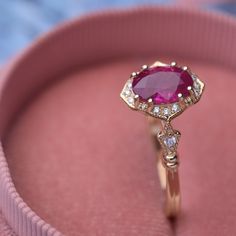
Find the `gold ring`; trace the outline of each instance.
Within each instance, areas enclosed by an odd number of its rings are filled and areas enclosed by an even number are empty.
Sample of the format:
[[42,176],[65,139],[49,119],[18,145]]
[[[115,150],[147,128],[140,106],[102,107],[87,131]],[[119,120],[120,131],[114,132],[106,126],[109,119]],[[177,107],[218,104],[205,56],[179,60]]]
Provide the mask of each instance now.
[[140,111],[147,115],[150,126],[151,135],[157,152],[157,164],[161,187],[165,190],[166,199],[165,204],[165,212],[168,217],[176,217],[180,211],[181,199],[178,170],[179,164],[179,158],[177,152],[177,148],[179,141],[181,135],[179,131],[173,129],[171,123],[174,118],[178,116],[190,106],[198,102],[202,95],[204,88],[204,84],[195,73],[194,73],[186,66],[180,66],[175,62],[167,64],[158,61],[151,65],[152,66],[143,65],[139,71],[131,73],[130,77],[127,81],[120,95],[123,100],[131,109]]

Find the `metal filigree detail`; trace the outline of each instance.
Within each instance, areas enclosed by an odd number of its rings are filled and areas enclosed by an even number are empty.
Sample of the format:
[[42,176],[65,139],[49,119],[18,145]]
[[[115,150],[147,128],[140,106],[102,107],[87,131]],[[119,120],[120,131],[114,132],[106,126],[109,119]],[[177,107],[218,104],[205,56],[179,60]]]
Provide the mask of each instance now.
[[178,166],[177,149],[177,148],[179,141],[181,135],[179,131],[173,129],[170,123],[168,122],[166,122],[164,126],[164,129],[157,134],[157,138],[160,143],[162,147],[163,153],[163,163],[166,167],[171,168],[175,168]]

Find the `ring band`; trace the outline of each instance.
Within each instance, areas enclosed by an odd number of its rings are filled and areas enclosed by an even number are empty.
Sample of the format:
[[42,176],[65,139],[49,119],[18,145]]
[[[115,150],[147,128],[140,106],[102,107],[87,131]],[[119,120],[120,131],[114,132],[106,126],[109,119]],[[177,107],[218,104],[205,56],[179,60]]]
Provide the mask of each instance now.
[[180,209],[181,199],[180,194],[180,190],[178,170],[178,157],[176,153],[172,156],[163,156],[163,152],[162,145],[158,139],[157,138],[157,133],[161,132],[164,129],[163,124],[160,120],[155,119],[151,117],[148,117],[148,119],[150,127],[150,131],[154,146],[156,151],[157,163],[157,168],[159,176],[161,188],[165,191],[165,196],[166,200],[165,205],[165,212],[166,216],[170,217],[174,217],[179,214]]
[[150,131],[154,145],[156,149],[157,159],[157,167],[159,175],[161,187],[165,192],[165,212],[167,217],[172,218],[177,216],[180,211],[181,199],[178,170],[179,164],[179,159],[177,151],[177,148],[179,141],[181,135],[179,131],[173,129],[171,122],[174,118],[180,115],[185,109],[199,101],[202,95],[204,88],[204,84],[187,66],[179,66],[174,62],[167,64],[157,61],[152,66],[143,65],[140,71],[132,73],[125,85],[120,95],[125,102],[131,109],[143,112],[148,116],[148,120],[150,127]]

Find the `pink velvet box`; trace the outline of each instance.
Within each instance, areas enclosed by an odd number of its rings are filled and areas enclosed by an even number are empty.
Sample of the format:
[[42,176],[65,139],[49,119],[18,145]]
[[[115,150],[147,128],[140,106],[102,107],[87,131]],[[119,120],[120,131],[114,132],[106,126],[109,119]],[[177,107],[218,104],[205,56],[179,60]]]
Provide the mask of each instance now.
[[[234,153],[235,141],[235,124],[236,113],[234,108],[236,81],[235,76],[236,54],[236,20],[227,16],[211,14],[189,9],[144,7],[122,11],[112,11],[86,16],[65,24],[40,39],[4,69],[1,75],[0,130],[2,146],[0,158],[0,201],[2,216],[0,220],[0,235],[4,235],[37,236],[67,235],[72,236],[165,236],[179,235],[183,236],[222,235],[232,236],[236,234],[235,216],[236,212],[235,166],[236,160]],[[182,194],[182,213],[175,223],[167,221],[162,210],[162,195],[157,176],[155,161],[155,154],[150,141],[144,116],[130,111],[119,98],[120,91],[129,74],[143,64],[148,64],[158,59],[168,63],[174,60],[184,65],[188,65],[206,84],[206,89],[201,102],[186,112],[174,122],[174,126],[182,133],[179,149],[181,157],[180,173]]]

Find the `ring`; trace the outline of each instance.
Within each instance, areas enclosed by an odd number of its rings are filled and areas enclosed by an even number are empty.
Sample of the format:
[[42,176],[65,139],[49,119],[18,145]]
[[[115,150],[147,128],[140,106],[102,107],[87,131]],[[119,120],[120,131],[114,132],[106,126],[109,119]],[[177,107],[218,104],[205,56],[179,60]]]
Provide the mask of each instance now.
[[177,147],[181,136],[180,132],[172,128],[171,121],[178,116],[190,106],[198,102],[202,95],[204,88],[204,84],[195,73],[194,73],[186,66],[180,66],[175,62],[167,64],[158,61],[151,65],[152,66],[143,65],[138,72],[133,72],[127,81],[120,95],[123,100],[131,109],[140,111],[147,115],[150,127],[151,134],[157,154],[157,167],[160,180],[160,184],[163,190],[165,190],[165,212],[167,217],[173,218],[177,216],[180,211],[181,199],[178,170],[179,164],[179,158],[177,152]]

